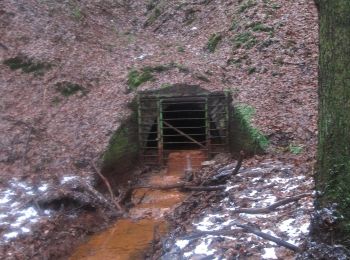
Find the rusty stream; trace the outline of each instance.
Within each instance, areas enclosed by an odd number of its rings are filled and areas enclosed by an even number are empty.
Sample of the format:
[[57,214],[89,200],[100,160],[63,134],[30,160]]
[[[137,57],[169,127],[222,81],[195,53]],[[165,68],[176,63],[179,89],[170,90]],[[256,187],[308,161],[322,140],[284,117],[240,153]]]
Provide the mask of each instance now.
[[[75,253],[71,256],[70,260],[86,259],[93,260],[99,260],[103,259],[114,260],[143,259],[143,252],[150,246],[156,231],[160,234],[164,234],[167,230],[167,224],[163,217],[165,213],[170,211],[185,198],[186,194],[182,193],[175,189],[164,191],[141,188],[134,191],[132,197],[132,201],[135,205],[129,212],[129,218],[119,220],[109,229],[99,234],[92,236],[88,242],[80,246]],[[175,151],[169,154],[167,168],[159,172],[152,173],[145,183],[152,185],[164,185],[175,184],[181,180],[187,170],[198,169],[206,157],[204,153],[200,151],[193,150],[189,151]]]

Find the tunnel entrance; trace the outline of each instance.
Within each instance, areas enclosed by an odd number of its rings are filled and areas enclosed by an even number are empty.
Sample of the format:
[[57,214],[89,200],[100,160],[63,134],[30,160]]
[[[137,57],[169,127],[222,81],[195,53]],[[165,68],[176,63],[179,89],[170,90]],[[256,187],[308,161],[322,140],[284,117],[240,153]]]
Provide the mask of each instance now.
[[192,150],[196,149],[205,151],[208,159],[218,153],[228,151],[229,111],[229,94],[222,92],[209,92],[202,89],[197,86],[188,86],[176,85],[165,90],[141,92],[138,99],[139,135],[139,139],[141,148],[141,158],[144,164],[153,165],[164,165],[170,152],[174,150]]

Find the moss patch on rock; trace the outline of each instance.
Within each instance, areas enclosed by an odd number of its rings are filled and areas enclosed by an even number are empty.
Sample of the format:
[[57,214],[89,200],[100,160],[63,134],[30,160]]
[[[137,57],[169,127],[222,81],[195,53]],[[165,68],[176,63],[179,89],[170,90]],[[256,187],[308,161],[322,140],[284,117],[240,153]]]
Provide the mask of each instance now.
[[124,121],[114,133],[111,138],[108,146],[106,151],[103,156],[103,172],[113,172],[114,177],[119,174],[123,174],[133,168],[138,159],[139,147],[138,143],[137,114],[135,104],[133,101],[132,113],[127,120]]
[[126,90],[129,92],[135,91],[141,85],[146,82],[155,80],[155,78],[154,74],[157,73],[161,73],[173,69],[177,68],[180,72],[184,73],[188,73],[188,69],[182,65],[173,62],[169,62],[171,63],[152,66],[147,66],[140,69],[133,69],[128,73],[127,80],[128,89]]
[[252,154],[261,153],[265,151],[269,145],[269,142],[267,138],[260,130],[253,126],[251,121],[253,116],[255,112],[254,108],[248,105],[241,104],[234,107],[231,119],[231,150],[233,154],[237,153],[242,150],[247,154]]

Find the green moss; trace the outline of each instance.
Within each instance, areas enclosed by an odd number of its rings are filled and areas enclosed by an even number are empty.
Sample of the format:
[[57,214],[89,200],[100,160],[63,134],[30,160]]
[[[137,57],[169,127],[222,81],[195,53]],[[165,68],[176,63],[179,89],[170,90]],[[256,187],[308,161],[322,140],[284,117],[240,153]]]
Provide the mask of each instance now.
[[180,72],[188,73],[188,69],[182,65],[172,62],[171,63],[162,65],[151,66],[147,66],[138,70],[134,69],[129,72],[127,78],[128,76],[127,82],[128,88],[128,92],[136,90],[139,86],[146,82],[150,81],[155,80],[154,72],[155,73],[160,73],[176,68],[178,68]]
[[144,27],[147,27],[153,24],[158,18],[162,13],[160,9],[157,7],[155,8],[154,8],[151,14],[148,18],[144,24]]
[[206,49],[210,52],[215,52],[217,46],[222,39],[222,35],[219,33],[215,33],[211,35],[206,46]]
[[234,18],[231,23],[230,31],[231,30],[233,31],[237,29],[239,24],[235,18]]
[[150,0],[146,3],[146,7],[147,11],[151,11],[152,10],[159,4],[159,0]]
[[252,74],[256,72],[256,67],[250,67],[247,72],[248,72],[248,75]]
[[85,88],[78,84],[69,82],[68,81],[64,81],[55,84],[55,90],[65,97],[68,97],[75,94],[79,92],[80,93],[85,96],[88,92]]
[[83,12],[81,10],[78,6],[75,6],[72,10],[72,16],[75,20],[80,21],[84,18]]
[[104,171],[118,171],[122,172],[134,167],[136,161],[138,156],[139,147],[138,146],[137,121],[137,114],[134,110],[132,114],[125,122],[124,121],[121,125],[115,132],[112,136],[106,151],[103,156],[103,167]]
[[289,144],[288,148],[290,152],[291,153],[297,155],[302,153],[303,151],[303,147],[299,145],[293,144]]
[[257,5],[257,2],[254,0],[248,0],[241,4],[238,10],[240,13],[244,12],[248,9]]
[[167,88],[168,88],[172,86],[172,84],[168,83],[165,83],[161,84],[160,88],[164,88],[162,89]]
[[260,22],[257,22],[252,24],[248,27],[251,27],[253,31],[258,32],[269,32],[274,31],[274,28],[270,27],[265,25]]
[[265,135],[258,129],[253,126],[251,122],[253,116],[256,110],[252,107],[247,105],[242,104],[238,105],[234,108],[233,114],[231,130],[231,147],[234,152],[238,152],[241,150],[245,151],[248,154],[253,154],[262,152],[266,150],[269,145],[269,142]]
[[154,79],[153,75],[152,75],[151,71],[147,70],[143,70],[139,71],[134,69],[129,72],[127,77],[128,77],[127,83],[130,91],[134,90],[142,84],[146,82]]
[[185,52],[185,48],[183,46],[179,46],[178,45],[177,50],[179,53],[184,53]]
[[244,32],[235,36],[233,40],[232,39],[235,48],[246,47],[244,48],[249,49],[253,47],[257,42],[257,40],[255,36],[250,32]]
[[16,56],[16,57],[8,59],[3,62],[3,64],[7,66],[12,70],[16,70],[20,69],[25,73],[34,73],[34,75],[39,75],[41,76],[48,70],[52,67],[52,65],[48,63],[36,61],[26,56]]
[[204,75],[200,73],[196,73],[195,72],[194,77],[204,82],[210,82],[210,80]]

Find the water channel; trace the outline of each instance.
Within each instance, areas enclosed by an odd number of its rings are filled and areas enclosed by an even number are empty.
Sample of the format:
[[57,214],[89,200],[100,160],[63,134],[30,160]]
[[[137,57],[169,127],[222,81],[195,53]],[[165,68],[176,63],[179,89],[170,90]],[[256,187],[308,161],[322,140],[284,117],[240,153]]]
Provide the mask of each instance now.
[[[101,233],[92,236],[88,242],[80,246],[71,257],[70,260],[86,259],[91,260],[100,260],[102,259],[117,260],[142,259],[144,251],[151,246],[156,229],[158,234],[163,234],[167,232],[168,226],[164,218],[164,214],[168,213],[178,204],[185,199],[186,194],[175,189],[164,191],[144,188],[134,190],[132,197],[132,201],[135,206],[129,211],[129,218],[123,219],[119,219],[112,227]],[[206,158],[205,154],[201,151],[193,150],[175,151],[169,154],[167,168],[158,172],[151,173],[147,179],[145,184],[152,185],[168,185],[175,184],[182,181],[186,171],[195,170],[200,168],[201,164]]]

